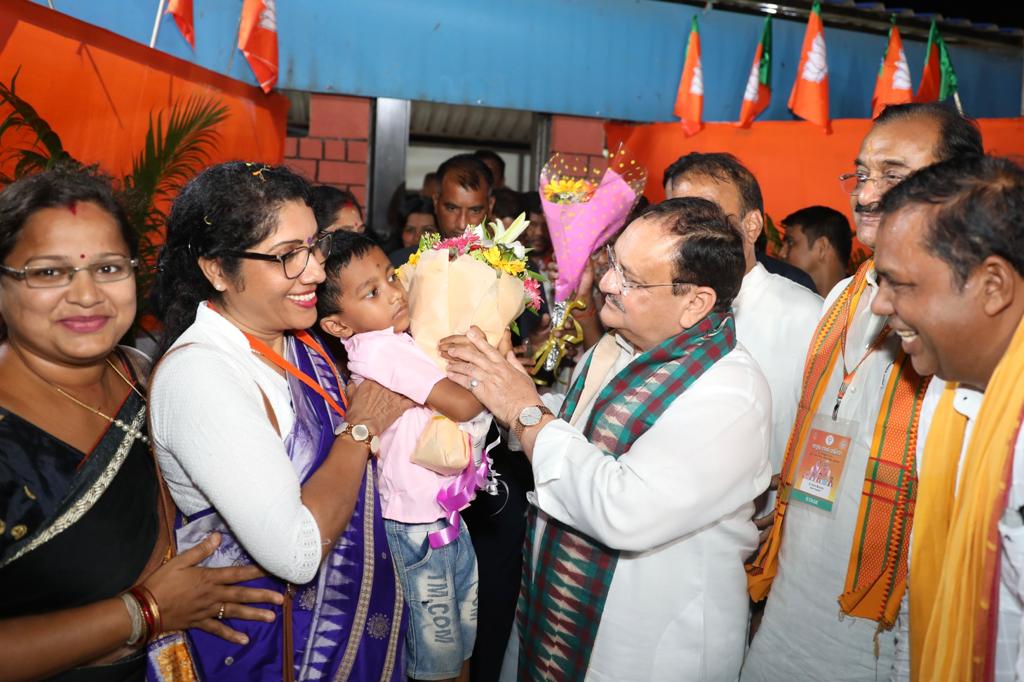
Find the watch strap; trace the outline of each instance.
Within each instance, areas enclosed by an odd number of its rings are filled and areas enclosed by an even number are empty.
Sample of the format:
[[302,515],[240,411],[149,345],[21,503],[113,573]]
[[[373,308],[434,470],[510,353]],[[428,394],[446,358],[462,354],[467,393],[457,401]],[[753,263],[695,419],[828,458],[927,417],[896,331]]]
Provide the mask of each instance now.
[[542,404],[526,405],[517,413],[516,417],[510,425],[510,432],[515,436],[516,440],[522,443],[523,432],[528,427],[520,421],[519,416],[522,412],[522,411],[531,407],[537,407],[541,413],[541,421],[544,415],[554,416],[553,412],[544,405]]

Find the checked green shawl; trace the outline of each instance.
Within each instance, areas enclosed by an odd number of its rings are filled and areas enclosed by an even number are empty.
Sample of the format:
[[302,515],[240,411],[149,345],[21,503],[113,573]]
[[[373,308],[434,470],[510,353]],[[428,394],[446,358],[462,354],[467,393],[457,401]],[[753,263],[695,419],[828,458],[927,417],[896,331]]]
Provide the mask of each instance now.
[[[527,533],[525,564],[517,614],[520,641],[519,680],[581,680],[585,676],[619,553],[563,523],[549,517],[542,536],[536,539],[537,513],[533,508]],[[649,429],[671,403],[716,362],[735,347],[735,325],[732,313],[713,313],[693,327],[641,355],[616,374],[599,392],[582,434],[607,455],[616,458],[628,452],[634,442]],[[559,416],[568,420],[576,409],[592,359],[593,353],[568,393]],[[540,542],[537,565],[533,568],[534,542]]]

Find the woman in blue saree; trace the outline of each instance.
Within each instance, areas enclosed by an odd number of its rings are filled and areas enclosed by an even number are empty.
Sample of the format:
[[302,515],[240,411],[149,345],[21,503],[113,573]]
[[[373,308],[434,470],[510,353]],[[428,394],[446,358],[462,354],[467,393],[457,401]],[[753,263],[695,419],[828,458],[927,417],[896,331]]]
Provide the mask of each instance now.
[[[176,535],[179,551],[194,545],[215,530],[224,538],[205,566],[259,565],[268,575],[248,584],[277,590],[286,597],[273,623],[234,621],[231,604],[218,616],[250,638],[245,646],[222,641],[194,629],[187,634],[199,677],[219,680],[318,679],[403,680],[404,610],[377,500],[375,438],[410,405],[407,400],[372,384],[360,387],[348,399],[333,359],[305,329],[315,323],[315,288],[324,276],[321,265],[330,247],[330,236],[319,234],[308,202],[308,183],[285,168],[232,162],[206,169],[183,189],[172,208],[155,288],[157,307],[166,331],[151,388],[151,431],[159,462],[179,512]],[[157,640],[150,649],[150,678],[168,678],[176,642]]]

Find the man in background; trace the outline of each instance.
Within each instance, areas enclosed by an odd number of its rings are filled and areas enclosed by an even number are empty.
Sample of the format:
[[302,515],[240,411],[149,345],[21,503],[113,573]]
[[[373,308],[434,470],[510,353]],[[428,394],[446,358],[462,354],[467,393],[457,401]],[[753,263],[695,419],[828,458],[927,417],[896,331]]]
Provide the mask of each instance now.
[[680,158],[664,172],[666,196],[672,198],[691,196],[705,198],[718,204],[738,229],[743,241],[745,271],[740,290],[732,305],[736,321],[737,337],[759,364],[771,387],[772,421],[770,457],[774,474],[779,472],[789,432],[796,414],[805,351],[820,315],[821,299],[809,290],[779,275],[770,273],[756,260],[755,244],[764,227],[763,199],[759,185],[752,173],[730,154],[693,152]]
[[780,256],[783,260],[809,274],[813,280],[818,291],[826,296],[838,282],[847,277],[852,247],[852,234],[848,220],[842,213],[826,206],[812,206],[793,212],[781,222],[786,231]]

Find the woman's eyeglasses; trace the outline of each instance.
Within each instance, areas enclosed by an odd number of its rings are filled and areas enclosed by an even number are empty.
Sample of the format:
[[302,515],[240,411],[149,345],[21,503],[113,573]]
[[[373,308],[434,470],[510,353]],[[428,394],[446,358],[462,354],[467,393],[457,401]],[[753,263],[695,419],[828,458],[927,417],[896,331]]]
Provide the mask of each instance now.
[[138,266],[138,259],[122,258],[104,260],[84,266],[56,265],[34,265],[16,269],[0,264],[0,273],[24,282],[28,288],[56,288],[70,285],[74,276],[80,271],[89,271],[94,282],[100,284],[121,281],[133,276]]
[[314,254],[318,263],[322,265],[330,254],[333,233],[328,232],[322,235],[310,245],[299,247],[284,254],[277,255],[246,251],[228,251],[224,253],[233,257],[281,263],[286,279],[296,279],[303,273],[308,264],[310,253]]

